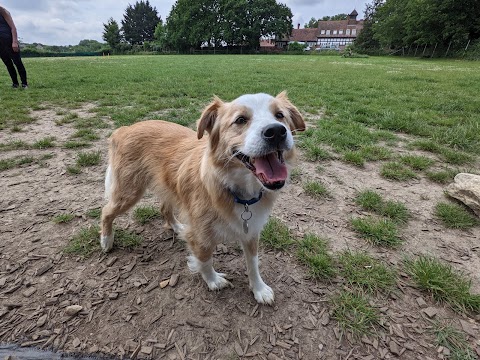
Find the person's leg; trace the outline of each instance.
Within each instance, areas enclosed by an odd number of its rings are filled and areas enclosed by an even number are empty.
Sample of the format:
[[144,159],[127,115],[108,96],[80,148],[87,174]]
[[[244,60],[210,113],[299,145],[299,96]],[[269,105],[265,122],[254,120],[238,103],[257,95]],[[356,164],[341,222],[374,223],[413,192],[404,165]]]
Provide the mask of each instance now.
[[13,85],[17,85],[18,87],[18,82],[17,73],[14,66],[9,50],[14,51],[12,50],[11,49],[11,45],[7,44],[7,42],[2,39],[0,39],[0,56],[6,67],[11,78],[12,82]]
[[21,59],[20,52],[13,52],[12,57],[12,59],[16,67],[21,80],[22,86],[27,86],[28,84],[27,79],[27,75],[26,70]]

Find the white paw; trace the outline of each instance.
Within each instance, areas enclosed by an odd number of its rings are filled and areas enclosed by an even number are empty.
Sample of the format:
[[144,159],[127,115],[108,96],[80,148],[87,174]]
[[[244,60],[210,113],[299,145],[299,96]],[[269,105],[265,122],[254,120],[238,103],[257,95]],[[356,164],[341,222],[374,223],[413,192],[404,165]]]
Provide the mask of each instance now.
[[271,287],[270,287],[264,283],[263,283],[251,288],[254,295],[255,299],[258,303],[263,304],[273,305],[274,301],[274,293]]
[[114,237],[113,233],[109,236],[107,236],[101,235],[100,241],[101,247],[104,252],[107,252],[111,250],[113,246],[114,241]]
[[225,275],[224,273],[220,273],[214,272],[213,274],[209,274],[209,276],[207,277],[203,277],[206,282],[209,289],[213,291],[215,290],[219,290],[228,286],[234,287],[233,286],[226,278],[225,280]]

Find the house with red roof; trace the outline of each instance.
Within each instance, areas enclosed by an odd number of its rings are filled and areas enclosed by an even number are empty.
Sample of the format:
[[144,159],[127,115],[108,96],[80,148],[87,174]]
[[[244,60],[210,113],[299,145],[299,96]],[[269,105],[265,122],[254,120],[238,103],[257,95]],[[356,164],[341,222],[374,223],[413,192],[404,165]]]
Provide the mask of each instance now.
[[297,42],[319,50],[324,49],[343,50],[347,45],[352,44],[360,32],[363,28],[363,20],[357,20],[358,12],[354,9],[348,16],[347,20],[324,21],[319,19],[317,28],[308,28],[300,29],[300,24],[298,24],[297,29],[293,29],[291,36],[276,40],[276,47],[282,48],[286,48],[289,43]]

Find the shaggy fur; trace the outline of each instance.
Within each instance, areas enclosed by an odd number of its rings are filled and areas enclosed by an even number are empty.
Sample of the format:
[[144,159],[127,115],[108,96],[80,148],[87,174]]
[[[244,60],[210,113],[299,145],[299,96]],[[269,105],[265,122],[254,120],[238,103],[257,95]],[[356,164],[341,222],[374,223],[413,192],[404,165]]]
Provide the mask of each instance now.
[[[244,249],[250,286],[256,300],[260,303],[272,304],[274,300],[273,290],[264,283],[259,273],[257,249],[260,232],[267,221],[279,189],[284,185],[294,154],[293,133],[305,130],[305,122],[284,92],[275,97],[265,94],[244,95],[229,103],[216,98],[204,110],[197,124],[197,132],[173,123],[161,121],[145,121],[117,129],[110,138],[109,161],[105,182],[105,194],[109,201],[102,211],[101,226],[101,245],[104,251],[112,249],[114,237],[112,227],[113,220],[137,203],[148,187],[157,194],[161,204],[161,212],[167,225],[187,241],[191,254],[187,259],[190,270],[200,273],[211,291],[220,289],[230,284],[224,275],[216,272],[212,264],[212,255],[217,244],[232,239],[237,239]],[[246,207],[234,201],[234,196],[240,199],[258,198],[261,193],[261,200],[249,206],[252,216],[248,221],[248,232],[245,233],[244,222],[241,217]]]

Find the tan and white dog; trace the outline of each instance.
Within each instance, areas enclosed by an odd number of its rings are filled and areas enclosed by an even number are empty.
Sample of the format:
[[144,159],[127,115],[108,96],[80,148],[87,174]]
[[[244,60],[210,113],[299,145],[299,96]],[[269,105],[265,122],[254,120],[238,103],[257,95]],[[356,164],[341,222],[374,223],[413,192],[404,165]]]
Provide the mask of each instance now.
[[110,138],[109,163],[105,180],[106,196],[109,201],[102,211],[101,226],[101,246],[104,251],[108,251],[113,247],[114,237],[112,226],[113,220],[133,206],[142,196],[148,187],[157,194],[162,205],[161,212],[166,222],[179,236],[187,241],[191,254],[188,258],[188,267],[194,272],[199,272],[211,290],[218,290],[230,284],[224,275],[215,271],[212,265],[212,255],[218,243],[234,239],[240,242],[244,250],[250,287],[257,302],[264,304],[273,304],[274,294],[271,288],[264,283],[259,272],[257,251],[259,235],[270,215],[274,201],[289,176],[289,168],[294,157],[294,133],[305,130],[303,117],[283,92],[275,97],[265,94],[254,94],[244,95],[231,102],[224,102],[216,97],[204,110],[197,124],[197,132],[173,123],[161,121],[145,121],[117,129]]

